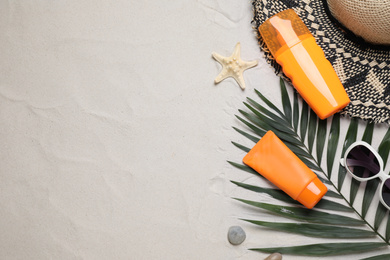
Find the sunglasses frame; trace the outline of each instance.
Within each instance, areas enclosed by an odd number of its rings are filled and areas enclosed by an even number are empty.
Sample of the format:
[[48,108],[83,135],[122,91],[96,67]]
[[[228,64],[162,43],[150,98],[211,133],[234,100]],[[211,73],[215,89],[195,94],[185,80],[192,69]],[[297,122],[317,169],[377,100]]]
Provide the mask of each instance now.
[[[340,163],[353,178],[361,182],[363,182],[371,180],[376,178],[380,178],[381,182],[381,184],[378,193],[379,191],[379,199],[383,206],[385,206],[389,211],[390,209],[390,205],[387,205],[383,198],[382,193],[385,182],[388,179],[390,179],[390,175],[386,174],[384,171],[384,165],[383,160],[376,150],[369,144],[367,142],[361,141],[357,141],[350,145],[348,148],[345,152],[344,157],[340,159]],[[367,178],[361,178],[352,173],[345,163],[346,159],[345,159],[352,149],[356,147],[357,146],[363,146],[370,150],[374,155],[378,161],[380,169],[379,172],[372,176]]]

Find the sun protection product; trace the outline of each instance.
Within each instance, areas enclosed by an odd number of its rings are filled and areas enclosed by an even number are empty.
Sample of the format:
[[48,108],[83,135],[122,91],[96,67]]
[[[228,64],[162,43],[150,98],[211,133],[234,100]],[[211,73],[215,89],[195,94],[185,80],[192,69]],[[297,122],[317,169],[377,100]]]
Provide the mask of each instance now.
[[327,191],[327,187],[318,179],[317,175],[310,170],[272,131],[268,131],[252,149],[248,153],[243,160],[244,163],[255,170],[294,199],[298,201],[308,208],[311,209],[317,204]]
[[284,74],[290,78],[294,87],[313,110],[317,114],[319,118],[324,119],[332,115],[348,105],[350,101],[348,96],[331,64],[325,57],[323,50],[316,43],[315,39],[303,22],[292,9],[287,9],[271,17],[259,26],[259,31],[263,39],[274,58],[282,67]]

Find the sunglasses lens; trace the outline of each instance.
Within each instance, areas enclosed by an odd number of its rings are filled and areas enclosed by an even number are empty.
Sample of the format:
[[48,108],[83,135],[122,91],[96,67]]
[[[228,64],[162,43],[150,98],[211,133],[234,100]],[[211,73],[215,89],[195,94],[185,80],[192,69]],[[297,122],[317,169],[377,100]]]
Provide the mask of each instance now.
[[388,179],[384,182],[383,186],[384,184],[382,191],[382,197],[384,202],[390,207],[390,179]]
[[368,178],[374,176],[380,172],[380,167],[379,162],[375,155],[367,147],[362,145],[358,145],[353,148],[348,154],[346,158],[346,165],[351,173],[360,178]]

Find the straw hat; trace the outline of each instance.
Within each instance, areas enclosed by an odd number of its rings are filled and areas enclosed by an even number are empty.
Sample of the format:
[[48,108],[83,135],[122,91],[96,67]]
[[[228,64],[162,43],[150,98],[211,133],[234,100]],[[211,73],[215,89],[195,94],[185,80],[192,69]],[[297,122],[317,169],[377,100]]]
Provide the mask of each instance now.
[[[253,0],[254,17],[252,22],[256,30],[266,20],[278,12],[291,8],[297,13],[309,29],[324,52],[326,57],[332,64],[352,102],[341,113],[378,123],[385,122],[390,123],[390,44],[390,28],[390,19],[388,15],[390,10],[390,0],[299,0]],[[258,33],[260,47],[269,63],[275,68],[275,72],[279,75],[284,76],[279,65],[274,60]]]
[[331,13],[338,21],[356,35],[361,37],[368,42],[376,44],[390,44],[390,0],[364,0],[366,1],[358,0],[326,0]]

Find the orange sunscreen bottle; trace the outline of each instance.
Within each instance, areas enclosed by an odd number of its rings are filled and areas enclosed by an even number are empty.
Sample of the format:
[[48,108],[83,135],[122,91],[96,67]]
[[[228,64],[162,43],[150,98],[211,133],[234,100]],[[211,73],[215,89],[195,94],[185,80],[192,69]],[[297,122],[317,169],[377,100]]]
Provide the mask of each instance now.
[[311,171],[272,131],[268,131],[252,149],[248,153],[243,160],[244,163],[255,170],[282,190],[295,200],[299,201],[301,203],[306,207],[310,209],[314,207],[317,204],[327,191],[327,187],[320,181],[316,174]]
[[331,64],[325,57],[323,50],[316,43],[315,39],[298,15],[292,9],[288,9],[273,16],[260,25],[258,29],[263,39],[274,58],[282,67],[284,74],[291,79],[293,85],[303,98],[318,116],[319,118],[324,119],[339,111],[351,102],[345,90]]

